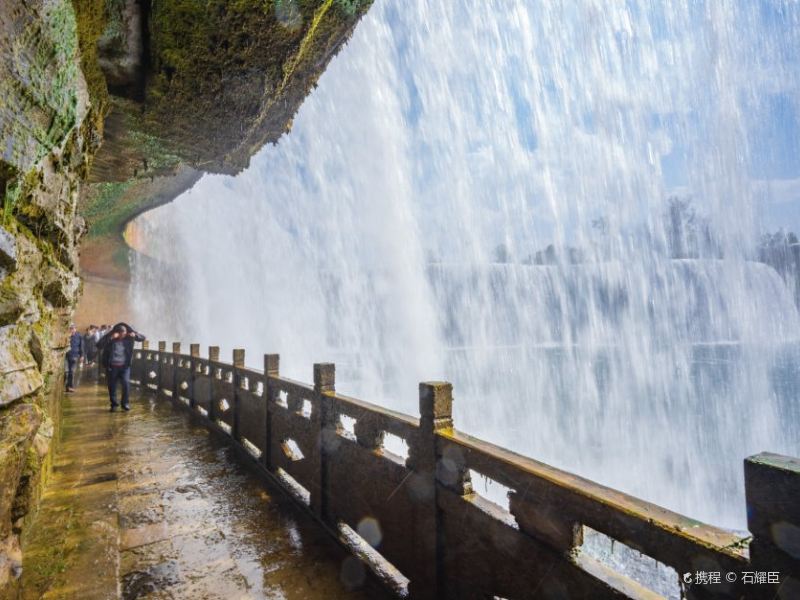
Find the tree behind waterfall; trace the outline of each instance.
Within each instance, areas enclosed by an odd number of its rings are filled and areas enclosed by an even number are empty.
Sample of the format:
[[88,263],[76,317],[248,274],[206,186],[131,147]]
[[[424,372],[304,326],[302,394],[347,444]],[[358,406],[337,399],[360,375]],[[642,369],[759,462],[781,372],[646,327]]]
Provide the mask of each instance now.
[[712,230],[709,220],[697,214],[690,197],[684,197],[672,196],[667,199],[667,206],[664,216],[664,223],[667,245],[670,258],[676,259],[695,258],[721,258],[722,254],[720,245]]

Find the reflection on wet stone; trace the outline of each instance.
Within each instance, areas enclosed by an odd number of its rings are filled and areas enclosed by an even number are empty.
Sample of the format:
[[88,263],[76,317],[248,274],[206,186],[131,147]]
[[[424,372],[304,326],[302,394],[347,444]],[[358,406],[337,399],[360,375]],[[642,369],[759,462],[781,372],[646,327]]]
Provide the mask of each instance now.
[[347,589],[354,589],[363,584],[366,577],[366,571],[363,563],[354,557],[348,555],[342,563],[341,572],[341,580]]
[[122,600],[134,600],[165,589],[180,582],[176,561],[168,561],[163,563],[155,565],[144,571],[132,571],[122,576]]

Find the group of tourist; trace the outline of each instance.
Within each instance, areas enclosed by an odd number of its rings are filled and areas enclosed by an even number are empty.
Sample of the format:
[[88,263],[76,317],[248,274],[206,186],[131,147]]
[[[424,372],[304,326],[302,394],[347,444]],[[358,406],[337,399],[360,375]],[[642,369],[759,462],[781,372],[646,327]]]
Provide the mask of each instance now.
[[133,355],[134,343],[144,341],[145,337],[123,321],[111,327],[107,325],[90,325],[85,334],[81,334],[73,323],[69,329],[69,341],[66,356],[66,389],[68,393],[74,392],[74,376],[76,367],[81,366],[93,367],[99,356],[100,367],[106,375],[108,386],[111,412],[117,411],[118,406],[116,392],[118,385],[122,384],[122,410],[130,411],[129,397],[130,393],[130,368]]

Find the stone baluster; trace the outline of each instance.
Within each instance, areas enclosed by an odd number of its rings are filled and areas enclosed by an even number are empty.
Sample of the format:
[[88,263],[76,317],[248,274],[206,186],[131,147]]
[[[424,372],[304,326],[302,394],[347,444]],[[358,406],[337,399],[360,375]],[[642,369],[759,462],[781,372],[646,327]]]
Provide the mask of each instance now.
[[156,385],[157,383],[156,397],[160,396],[165,384],[162,375],[166,370],[162,368],[165,359],[166,351],[166,341],[158,341],[158,367],[156,371]]
[[233,390],[233,397],[231,401],[233,413],[231,434],[234,439],[241,442],[239,419],[240,411],[240,403],[241,383],[242,379],[241,370],[245,368],[245,349],[233,349],[233,376],[232,380]]
[[264,425],[266,430],[264,449],[261,459],[263,464],[271,472],[274,468],[272,457],[273,429],[272,419],[273,407],[278,392],[270,381],[271,377],[279,377],[279,367],[280,359],[279,354],[264,354],[264,370],[263,393],[262,400],[265,404],[265,415],[266,421]]
[[181,342],[172,342],[172,355],[171,359],[172,365],[172,380],[170,389],[172,390],[172,400],[177,402],[181,391],[179,387],[179,363],[181,359],[180,355],[181,353]]
[[[147,357],[149,350],[149,340],[145,340],[141,342],[142,354],[142,358],[139,366],[138,379],[140,382],[140,387],[145,388],[148,382],[148,374],[151,369],[151,365]],[[98,369],[100,379],[101,378],[105,378],[105,374],[104,369],[100,365]],[[100,361],[100,357],[98,357],[98,365]]]
[[[138,381],[140,385],[144,384],[143,380],[145,369],[145,349],[144,342],[142,342],[141,348],[134,350],[133,360],[131,367],[131,380]],[[101,359],[102,351],[98,349],[97,364],[97,378],[98,380],[102,378],[101,372],[103,369],[101,363]],[[140,358],[136,358],[138,352]]]
[[218,367],[216,363],[219,363],[220,350],[219,346],[209,346],[208,352],[209,360],[209,379],[208,418],[213,424],[216,420],[216,401],[218,400],[216,392],[217,385],[216,375]]
[[200,356],[200,345],[197,343],[190,343],[190,367],[191,373],[189,379],[189,387],[187,391],[187,396],[190,402],[190,406],[193,410],[196,406],[195,395],[195,379],[197,375],[197,360]]
[[327,500],[328,488],[327,453],[324,441],[328,434],[325,430],[334,426],[329,422],[331,412],[329,394],[335,393],[335,365],[331,363],[315,363],[313,369],[315,402],[316,406],[312,408],[311,420],[313,429],[316,433],[316,445],[312,457],[316,464],[314,471],[317,475],[317,480],[310,491],[311,499],[311,509],[316,517],[324,521],[328,521]]
[[414,533],[419,554],[419,570],[411,578],[410,593],[415,598],[437,598],[443,596],[441,570],[442,566],[439,546],[441,539],[441,525],[438,518],[436,474],[438,460],[436,438],[437,432],[453,428],[452,411],[452,384],[445,382],[424,382],[419,384],[419,396],[420,424],[417,436],[410,449],[408,464],[413,470],[411,486],[415,500],[418,504]]

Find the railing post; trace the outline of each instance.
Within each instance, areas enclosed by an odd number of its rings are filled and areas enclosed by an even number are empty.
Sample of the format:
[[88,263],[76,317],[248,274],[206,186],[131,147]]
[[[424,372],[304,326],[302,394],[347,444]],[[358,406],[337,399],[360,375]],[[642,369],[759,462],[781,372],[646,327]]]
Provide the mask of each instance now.
[[232,420],[232,429],[231,433],[234,440],[241,442],[240,435],[239,418],[240,412],[239,408],[240,404],[241,375],[239,371],[245,367],[245,349],[233,349],[233,377],[232,381],[234,390],[234,394],[232,400],[232,409],[234,412]]
[[273,407],[275,400],[275,391],[273,386],[270,382],[270,377],[279,377],[279,354],[264,354],[264,368],[263,399],[265,403],[265,439],[264,450],[262,454],[262,463],[268,471],[273,471],[272,451],[272,419]]
[[180,361],[181,347],[181,342],[173,342],[172,347],[172,380],[171,384],[172,400],[177,403],[179,399],[180,391],[178,385],[178,362]]
[[[134,349],[130,372],[130,376],[131,382],[137,381],[141,382],[141,378],[142,366],[144,362],[143,358],[144,358],[142,349],[136,349],[136,345],[134,345]],[[97,379],[100,380],[100,358],[98,355],[97,362]],[[142,359],[137,361],[136,354],[139,353]]]
[[189,399],[189,405],[193,410],[195,406],[195,383],[197,363],[196,360],[200,355],[200,345],[197,343],[190,343],[190,357],[191,355],[190,364],[191,372],[189,380],[189,388],[187,391],[187,396]]
[[316,406],[312,411],[311,419],[313,429],[316,433],[316,451],[314,455],[317,462],[315,470],[317,481],[311,491],[311,508],[317,518],[327,520],[328,486],[326,446],[324,442],[326,438],[326,429],[330,427],[329,418],[329,399],[327,395],[335,392],[335,365],[331,363],[315,363],[313,368],[314,388]]
[[166,341],[158,341],[158,350],[159,354],[158,359],[158,368],[156,382],[157,382],[156,397],[158,397],[162,392],[164,384],[162,377],[162,374],[164,370],[162,367],[166,350]]
[[216,377],[217,367],[213,364],[219,361],[220,350],[219,346],[209,346],[208,352],[209,358],[209,393],[208,404],[209,408],[207,417],[211,423],[215,423],[216,419],[216,404],[217,398],[215,397]]
[[436,477],[438,454],[436,439],[437,432],[453,428],[452,411],[452,384],[445,382],[424,382],[419,385],[420,428],[409,458],[409,463],[414,472],[413,488],[419,505],[415,512],[416,516],[414,536],[418,553],[419,568],[416,577],[411,580],[410,591],[413,598],[437,598],[443,596],[441,547],[442,541],[439,518]]
[[147,358],[147,354],[150,348],[149,340],[145,340],[141,342],[142,346],[142,362],[140,376],[140,387],[146,390],[147,386],[149,377],[149,362]]
[[762,453],[745,459],[744,464],[748,527],[753,537],[750,543],[750,560],[753,572],[766,574],[767,582],[751,586],[756,598],[800,598],[800,459],[769,453]]

